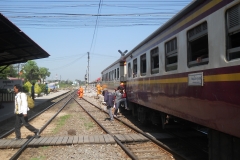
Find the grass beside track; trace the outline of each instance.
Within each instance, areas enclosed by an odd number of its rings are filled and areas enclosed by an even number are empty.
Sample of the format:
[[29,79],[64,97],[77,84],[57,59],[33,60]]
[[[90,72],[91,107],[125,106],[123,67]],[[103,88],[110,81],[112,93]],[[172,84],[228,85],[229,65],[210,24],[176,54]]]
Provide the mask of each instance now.
[[53,131],[54,134],[58,132],[61,127],[65,125],[66,121],[72,116],[70,115],[65,115],[60,117],[58,122],[57,123],[56,127]]

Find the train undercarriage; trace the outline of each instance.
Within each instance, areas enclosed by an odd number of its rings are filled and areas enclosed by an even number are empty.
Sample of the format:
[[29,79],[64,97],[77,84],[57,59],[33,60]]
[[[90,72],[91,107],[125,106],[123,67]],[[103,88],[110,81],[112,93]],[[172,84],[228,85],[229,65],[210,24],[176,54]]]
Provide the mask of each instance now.
[[[240,138],[236,137],[230,135],[213,129],[207,128],[205,127],[206,131],[207,130],[206,134],[208,135],[208,148],[209,160],[221,160],[219,159],[226,160],[238,160],[240,156]],[[140,123],[141,122],[144,125],[152,124],[163,129],[165,129],[166,125],[176,124],[177,123],[181,125],[188,125],[196,129],[201,125],[195,124],[193,124],[193,123],[171,115],[145,107],[135,103],[129,102],[128,106],[130,106],[132,112],[132,116],[136,117]]]

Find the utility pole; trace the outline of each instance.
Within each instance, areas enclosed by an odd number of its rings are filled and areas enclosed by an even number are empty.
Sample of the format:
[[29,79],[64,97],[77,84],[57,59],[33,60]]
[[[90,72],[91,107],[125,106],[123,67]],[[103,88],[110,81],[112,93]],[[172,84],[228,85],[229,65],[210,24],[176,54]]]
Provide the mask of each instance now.
[[88,51],[88,73],[87,77],[88,76],[87,80],[88,90],[89,88],[89,62],[90,58],[89,53]]

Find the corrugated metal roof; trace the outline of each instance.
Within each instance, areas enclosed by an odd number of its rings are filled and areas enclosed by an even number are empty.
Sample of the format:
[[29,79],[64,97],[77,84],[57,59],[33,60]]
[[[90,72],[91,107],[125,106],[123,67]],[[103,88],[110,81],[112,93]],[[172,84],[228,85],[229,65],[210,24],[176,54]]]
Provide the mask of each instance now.
[[13,64],[20,63],[24,63],[28,61],[28,60],[32,60],[37,59],[49,57],[50,55],[31,39],[16,26],[4,16],[0,13],[0,66],[8,65]]

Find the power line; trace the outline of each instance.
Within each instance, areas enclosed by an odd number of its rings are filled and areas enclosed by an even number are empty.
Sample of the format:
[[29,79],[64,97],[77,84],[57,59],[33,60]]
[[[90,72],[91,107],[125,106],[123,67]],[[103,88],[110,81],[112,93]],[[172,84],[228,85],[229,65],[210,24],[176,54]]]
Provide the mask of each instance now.
[[[95,37],[96,29],[98,25],[98,20],[99,16],[98,17],[97,15],[95,26],[92,40],[91,45],[89,50],[91,54],[91,51],[93,43]],[[98,11],[98,15],[100,14],[100,12],[102,0],[99,1]]]
[[55,70],[69,67],[70,66],[76,62],[80,59],[84,57],[85,56],[87,55],[85,54],[80,57],[69,63],[64,65],[57,68],[52,69],[50,70]]
[[[149,0],[151,1],[127,0],[118,1],[112,0],[105,0],[103,5],[103,0],[91,0],[87,1],[71,0],[70,1],[66,0],[23,0],[20,2],[16,0],[6,1],[1,1],[0,9],[2,13],[18,26],[23,27],[48,28],[86,28],[93,27],[94,31],[93,36],[90,47],[90,52],[95,44],[98,28],[107,27],[116,27],[147,26],[151,25],[153,26],[162,24],[175,15],[180,9],[184,7],[192,1],[190,0]],[[96,11],[96,7],[98,10],[97,14],[92,12]],[[104,11],[101,10],[104,5]]]

